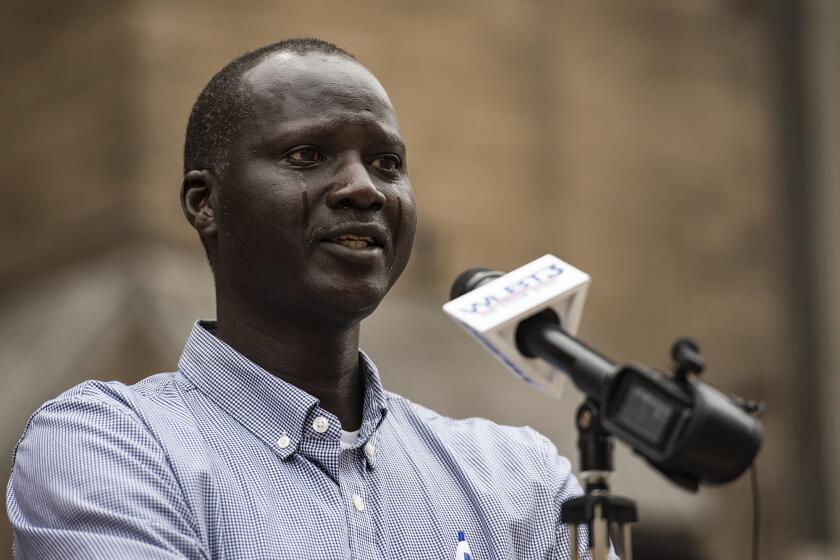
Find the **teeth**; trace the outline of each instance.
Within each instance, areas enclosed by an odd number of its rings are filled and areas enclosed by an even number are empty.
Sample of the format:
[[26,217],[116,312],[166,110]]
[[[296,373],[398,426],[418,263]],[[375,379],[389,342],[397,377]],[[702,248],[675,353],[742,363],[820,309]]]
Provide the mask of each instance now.
[[373,240],[370,236],[366,236],[353,234],[343,234],[332,240],[347,247],[355,249],[362,249],[374,244]]
[[335,239],[340,240],[362,240],[367,242],[372,243],[372,238],[368,236],[363,236],[352,234],[343,234]]
[[350,248],[355,249],[361,249],[365,248],[369,246],[369,242],[362,240],[339,239],[339,243]]

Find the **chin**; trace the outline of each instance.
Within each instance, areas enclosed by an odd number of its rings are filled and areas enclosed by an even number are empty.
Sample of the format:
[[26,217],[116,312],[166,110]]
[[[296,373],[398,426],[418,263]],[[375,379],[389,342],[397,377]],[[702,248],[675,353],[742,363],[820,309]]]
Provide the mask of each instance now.
[[353,285],[331,286],[323,286],[316,289],[309,296],[309,300],[318,310],[312,317],[321,317],[326,323],[340,323],[347,324],[361,321],[375,311],[387,293],[389,288],[388,284],[370,283],[360,283]]
[[330,302],[330,307],[333,314],[337,317],[344,317],[348,320],[360,321],[374,312],[381,302],[385,295],[385,292],[377,292],[373,293],[355,293],[351,295],[344,295]]

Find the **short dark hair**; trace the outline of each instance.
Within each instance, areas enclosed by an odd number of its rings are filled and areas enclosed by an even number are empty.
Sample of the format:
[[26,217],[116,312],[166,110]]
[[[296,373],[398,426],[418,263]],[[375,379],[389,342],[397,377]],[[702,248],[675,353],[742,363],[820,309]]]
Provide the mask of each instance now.
[[342,56],[357,60],[353,55],[333,44],[314,38],[292,38],[264,46],[241,55],[227,64],[213,76],[201,92],[193,106],[188,122],[184,148],[184,173],[193,170],[209,170],[221,181],[227,162],[228,145],[244,116],[242,104],[243,94],[240,81],[242,74],[271,54],[286,52],[301,55],[313,53]]

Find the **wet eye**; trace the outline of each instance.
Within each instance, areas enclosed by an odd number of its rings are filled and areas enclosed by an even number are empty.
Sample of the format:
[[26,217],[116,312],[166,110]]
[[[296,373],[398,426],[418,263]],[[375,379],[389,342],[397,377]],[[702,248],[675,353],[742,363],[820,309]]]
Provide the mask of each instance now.
[[301,147],[298,147],[287,153],[286,158],[287,159],[294,163],[304,165],[317,163],[323,160],[323,153],[318,149],[311,146],[305,146]]
[[400,158],[395,155],[390,154],[388,155],[384,155],[376,158],[371,161],[372,166],[378,169],[386,171],[398,171],[403,167]]

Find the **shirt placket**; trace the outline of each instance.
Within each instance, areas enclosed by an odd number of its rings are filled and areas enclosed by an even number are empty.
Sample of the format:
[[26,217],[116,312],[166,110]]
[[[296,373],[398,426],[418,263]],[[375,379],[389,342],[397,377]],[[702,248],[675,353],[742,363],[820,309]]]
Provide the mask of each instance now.
[[372,508],[368,504],[368,494],[365,482],[366,464],[360,448],[346,450],[339,455],[339,486],[347,520],[350,551],[353,559],[370,560],[383,558],[377,544],[372,515]]

